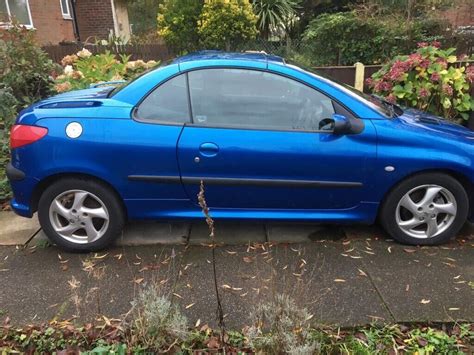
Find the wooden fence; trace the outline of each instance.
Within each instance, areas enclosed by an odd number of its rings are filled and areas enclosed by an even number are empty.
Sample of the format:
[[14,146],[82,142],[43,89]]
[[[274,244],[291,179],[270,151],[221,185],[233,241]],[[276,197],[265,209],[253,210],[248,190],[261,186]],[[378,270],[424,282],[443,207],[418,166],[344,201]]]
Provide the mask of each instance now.
[[107,46],[108,47],[94,45],[74,44],[66,44],[62,45],[52,45],[44,46],[43,50],[48,53],[51,59],[56,63],[60,63],[62,58],[68,55],[73,54],[79,51],[83,48],[86,48],[94,54],[103,53],[107,50],[119,54],[126,54],[131,56],[131,60],[141,59],[147,61],[149,60],[166,61],[174,57],[173,53],[168,48],[165,44],[152,44],[120,45],[111,47]]

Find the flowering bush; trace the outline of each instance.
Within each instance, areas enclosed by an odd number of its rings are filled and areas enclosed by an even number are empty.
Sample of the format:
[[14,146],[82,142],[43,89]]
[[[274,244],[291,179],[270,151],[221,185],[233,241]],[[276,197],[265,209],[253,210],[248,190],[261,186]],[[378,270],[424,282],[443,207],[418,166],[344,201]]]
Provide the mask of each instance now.
[[474,81],[474,66],[466,62],[455,63],[466,58],[458,58],[453,54],[456,49],[452,48],[445,50],[441,50],[439,42],[430,43],[419,43],[416,51],[410,55],[398,56],[384,66],[370,78],[366,81],[375,94],[385,97],[387,101],[419,109],[451,119],[463,118],[467,120],[470,112],[474,107],[474,102],[469,93],[470,86]]
[[55,84],[56,91],[63,92],[75,89],[81,89],[89,87],[91,84],[114,81],[128,80],[148,69],[155,67],[158,63],[152,60],[145,63],[143,60],[129,61],[130,56],[120,55],[118,60],[115,55],[109,52],[94,55],[85,48],[75,54],[66,56],[62,59],[61,64],[63,67],[63,73],[56,77]]
[[35,35],[33,31],[29,30],[22,26],[14,23],[12,26],[4,27],[0,27],[0,88],[8,89],[18,102],[17,108],[20,109],[51,94],[53,83],[52,74],[58,69],[49,58],[47,54],[38,45],[35,40]]

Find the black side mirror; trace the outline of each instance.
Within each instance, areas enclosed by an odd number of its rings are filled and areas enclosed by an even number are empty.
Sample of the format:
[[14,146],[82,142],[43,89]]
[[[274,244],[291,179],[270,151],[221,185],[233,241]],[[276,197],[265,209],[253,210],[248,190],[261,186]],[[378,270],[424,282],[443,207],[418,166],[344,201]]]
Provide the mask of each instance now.
[[352,125],[350,120],[343,115],[339,114],[333,114],[332,117],[333,122],[334,120],[334,124],[333,133],[336,134],[341,135],[354,133],[352,131]]

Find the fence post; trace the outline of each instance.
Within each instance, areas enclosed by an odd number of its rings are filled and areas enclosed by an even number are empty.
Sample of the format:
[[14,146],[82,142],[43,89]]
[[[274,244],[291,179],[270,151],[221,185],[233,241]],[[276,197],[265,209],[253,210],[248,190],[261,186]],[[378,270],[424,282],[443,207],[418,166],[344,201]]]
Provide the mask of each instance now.
[[364,87],[364,76],[365,68],[364,64],[358,62],[354,64],[355,68],[355,78],[354,85],[355,89],[360,90],[358,91],[363,91]]

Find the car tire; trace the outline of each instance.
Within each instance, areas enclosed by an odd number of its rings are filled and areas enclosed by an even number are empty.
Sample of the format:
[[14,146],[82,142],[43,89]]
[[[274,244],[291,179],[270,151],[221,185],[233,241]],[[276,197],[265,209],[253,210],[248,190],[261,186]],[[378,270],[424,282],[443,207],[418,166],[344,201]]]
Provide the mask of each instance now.
[[382,206],[380,214],[380,222],[388,233],[396,240],[404,244],[417,245],[437,245],[448,241],[456,235],[466,221],[469,208],[469,202],[467,193],[461,184],[451,176],[440,173],[425,173],[410,177],[397,185],[389,193]]
[[43,191],[38,204],[38,216],[40,224],[47,237],[55,244],[66,251],[75,252],[81,252],[98,251],[110,245],[120,234],[123,228],[125,217],[124,209],[119,197],[111,188],[104,184],[91,179],[73,178],[65,178],[57,181]]

